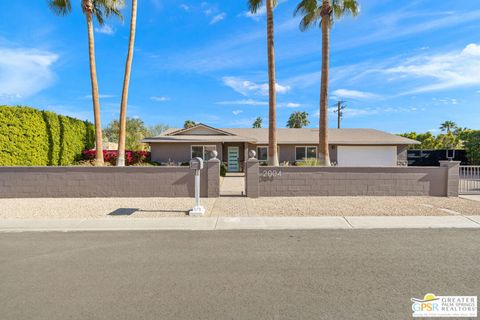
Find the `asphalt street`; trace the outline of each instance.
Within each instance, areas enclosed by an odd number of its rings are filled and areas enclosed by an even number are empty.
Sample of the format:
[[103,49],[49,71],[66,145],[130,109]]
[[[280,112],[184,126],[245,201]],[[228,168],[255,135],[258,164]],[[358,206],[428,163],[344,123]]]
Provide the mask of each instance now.
[[0,319],[252,319],[411,319],[411,297],[422,298],[427,292],[439,295],[480,295],[480,230],[328,230],[306,231],[155,231],[0,233]]

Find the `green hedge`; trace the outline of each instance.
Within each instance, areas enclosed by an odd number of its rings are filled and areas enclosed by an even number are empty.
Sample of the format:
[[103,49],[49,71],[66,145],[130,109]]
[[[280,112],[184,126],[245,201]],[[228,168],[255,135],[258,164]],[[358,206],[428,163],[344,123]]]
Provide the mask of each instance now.
[[29,107],[13,106],[0,106],[0,166],[45,166],[70,165],[81,158],[83,149],[93,149],[95,140],[94,127],[91,123],[45,111],[37,110]]

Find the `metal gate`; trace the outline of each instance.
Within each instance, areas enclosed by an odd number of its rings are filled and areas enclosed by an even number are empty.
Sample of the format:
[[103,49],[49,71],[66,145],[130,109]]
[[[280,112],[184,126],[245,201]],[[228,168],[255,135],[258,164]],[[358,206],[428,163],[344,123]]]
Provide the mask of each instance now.
[[480,194],[480,166],[460,166],[460,179],[459,194]]

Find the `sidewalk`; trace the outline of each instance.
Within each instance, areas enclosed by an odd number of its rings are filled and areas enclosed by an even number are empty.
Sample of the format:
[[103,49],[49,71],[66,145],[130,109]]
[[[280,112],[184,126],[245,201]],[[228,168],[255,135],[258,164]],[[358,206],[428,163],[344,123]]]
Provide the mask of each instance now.
[[186,218],[167,217],[158,219],[129,218],[69,219],[0,219],[0,232],[57,231],[61,232],[76,231],[110,231],[143,230],[278,230],[304,230],[327,229],[388,229],[447,228],[480,229],[480,216],[445,216],[437,217],[415,216],[367,217],[335,217],[218,217]]

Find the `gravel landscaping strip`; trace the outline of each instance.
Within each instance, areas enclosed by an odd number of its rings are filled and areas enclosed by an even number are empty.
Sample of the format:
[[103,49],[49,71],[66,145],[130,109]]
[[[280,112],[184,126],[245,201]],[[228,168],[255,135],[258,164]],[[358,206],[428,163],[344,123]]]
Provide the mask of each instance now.
[[[480,215],[480,202],[458,198],[422,197],[312,197],[266,198],[252,199],[244,197],[223,197],[216,199],[202,199],[202,203],[206,209],[206,216],[423,216],[451,216],[453,211],[465,215]],[[194,205],[194,200],[189,198],[69,198],[38,198],[34,199],[0,199],[0,218],[97,218],[101,217],[122,218],[187,217],[187,212]]]

